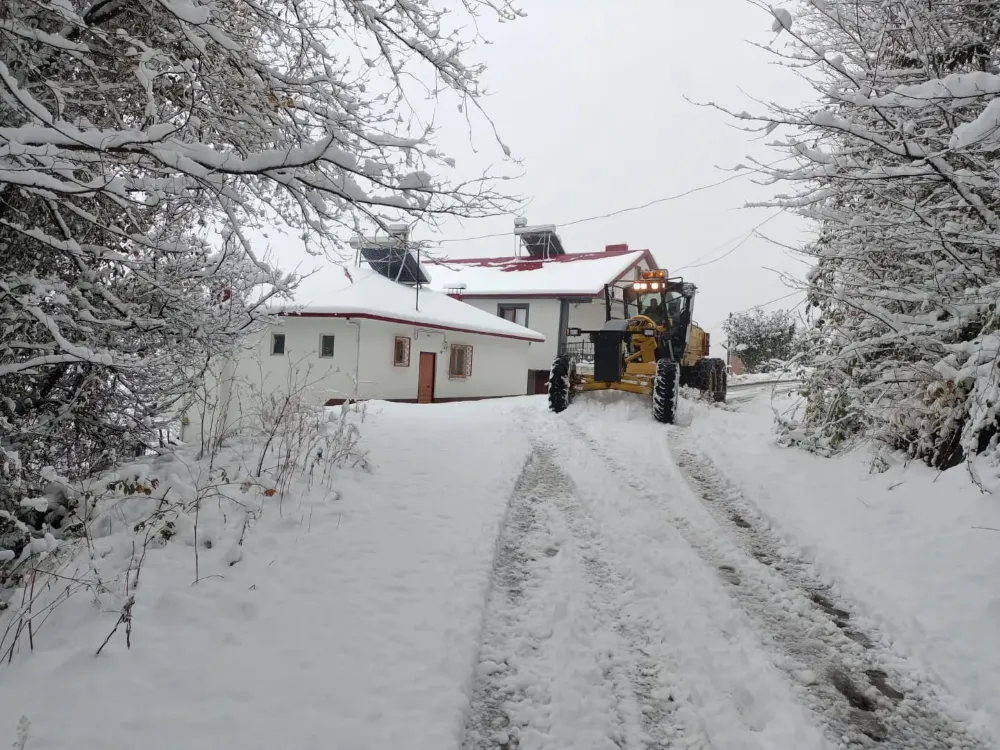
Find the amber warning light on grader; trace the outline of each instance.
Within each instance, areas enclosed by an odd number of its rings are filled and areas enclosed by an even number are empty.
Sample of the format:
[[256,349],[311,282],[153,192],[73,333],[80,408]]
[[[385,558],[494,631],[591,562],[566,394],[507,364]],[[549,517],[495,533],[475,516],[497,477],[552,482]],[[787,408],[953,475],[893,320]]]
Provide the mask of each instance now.
[[633,282],[633,289],[638,292],[659,291],[664,288],[665,284],[666,274],[665,270],[653,270],[651,271],[642,271],[640,279]]

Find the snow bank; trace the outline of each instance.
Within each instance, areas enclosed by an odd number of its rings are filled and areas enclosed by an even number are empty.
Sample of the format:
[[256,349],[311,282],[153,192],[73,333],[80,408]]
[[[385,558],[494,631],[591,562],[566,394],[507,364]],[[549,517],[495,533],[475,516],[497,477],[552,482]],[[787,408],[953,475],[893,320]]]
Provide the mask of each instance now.
[[[263,484],[241,491],[252,451],[224,456],[210,475],[215,482],[224,470],[230,483],[202,503],[197,530],[192,515],[176,517],[170,542],[149,547],[136,582],[134,572],[143,539],[132,531],[137,518],[155,509],[168,486],[167,499],[189,496],[209,478],[208,466],[184,454],[140,463],[137,485],[155,490],[119,497],[115,511],[103,515],[92,544],[61,570],[68,576],[98,571],[106,581],[132,567],[131,649],[126,649],[124,624],[96,657],[95,653],[117,623],[126,601],[121,585],[102,593],[83,592],[36,618],[33,654],[24,636],[11,664],[0,665],[0,733],[11,743],[22,715],[30,720],[28,750],[99,748],[103,750],[195,750],[341,747],[363,749],[458,747],[468,700],[498,527],[529,447],[503,407],[495,403],[423,406],[373,404],[360,430],[372,471],[344,468],[329,482],[298,480],[282,494]],[[455,410],[461,409],[476,430],[456,429]],[[65,589],[64,580],[54,580],[53,593]]]
[[[845,596],[857,599],[878,622],[881,629],[967,705],[981,712],[994,735],[1000,734],[1000,650],[1000,600],[995,574],[1000,567],[1000,509],[995,496],[981,494],[961,467],[942,474],[916,463],[906,467],[893,459],[885,473],[870,472],[872,455],[863,450],[832,460],[775,445],[768,391],[738,413],[699,405],[692,406],[691,438],[741,490],[792,548],[800,549]],[[792,404],[792,396],[779,396],[782,408]],[[993,469],[991,483],[999,486]]]

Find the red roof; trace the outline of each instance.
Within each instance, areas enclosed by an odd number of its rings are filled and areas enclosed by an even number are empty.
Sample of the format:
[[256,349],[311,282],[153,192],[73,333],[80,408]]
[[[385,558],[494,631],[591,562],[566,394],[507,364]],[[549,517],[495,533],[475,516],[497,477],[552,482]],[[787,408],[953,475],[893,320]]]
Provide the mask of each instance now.
[[533,258],[514,258],[509,256],[469,258],[454,259],[450,258],[444,261],[428,260],[423,262],[488,266],[504,266],[501,270],[510,271],[534,270],[547,263],[564,263],[602,259],[615,256],[626,255],[632,253],[642,253],[648,264],[656,266],[655,260],[648,249],[630,249],[626,246],[620,249],[583,253],[569,253],[544,260]]
[[567,254],[544,260],[534,258],[498,257],[465,258],[440,260],[428,259],[432,288],[444,291],[465,284],[462,295],[466,297],[509,297],[592,296],[601,293],[604,285],[617,281],[643,261],[653,270],[659,267],[649,250],[629,249],[625,246],[614,246],[606,251]]

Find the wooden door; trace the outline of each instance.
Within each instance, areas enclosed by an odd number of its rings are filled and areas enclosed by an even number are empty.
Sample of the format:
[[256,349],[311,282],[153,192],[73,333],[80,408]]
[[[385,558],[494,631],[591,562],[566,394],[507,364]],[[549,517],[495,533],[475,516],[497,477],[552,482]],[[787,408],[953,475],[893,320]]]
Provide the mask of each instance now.
[[547,386],[549,374],[549,371],[541,370],[531,371],[532,379],[532,387],[529,391],[529,395],[543,395],[547,393]]
[[421,352],[419,357],[418,378],[418,390],[417,399],[418,403],[432,403],[434,398],[434,386],[436,363],[436,354],[432,352]]

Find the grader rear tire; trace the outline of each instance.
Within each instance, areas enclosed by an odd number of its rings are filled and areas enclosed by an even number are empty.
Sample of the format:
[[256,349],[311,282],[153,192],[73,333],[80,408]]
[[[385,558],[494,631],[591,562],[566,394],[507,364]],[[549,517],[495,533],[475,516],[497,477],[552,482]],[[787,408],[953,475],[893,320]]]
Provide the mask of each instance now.
[[705,359],[701,359],[693,365],[685,368],[687,375],[682,381],[682,384],[706,393],[711,387],[713,373],[710,364],[710,360]]
[[653,415],[655,420],[661,423],[670,424],[674,423],[680,386],[680,368],[678,364],[668,359],[659,359],[657,363],[653,386]]
[[571,404],[573,397],[573,382],[576,376],[576,362],[567,355],[563,354],[556,357],[550,370],[548,385],[548,400],[550,410],[556,413],[564,411]]
[[686,372],[682,382],[689,387],[694,388],[704,393],[715,402],[726,402],[728,374],[724,360],[717,358],[706,358],[700,360],[691,367],[683,368]]
[[710,395],[715,403],[725,403],[727,398],[728,373],[725,361],[719,358],[703,360],[708,363],[712,369],[714,376],[712,379],[712,387]]

